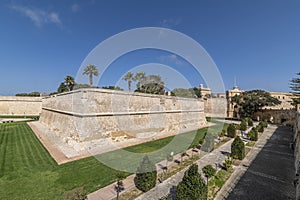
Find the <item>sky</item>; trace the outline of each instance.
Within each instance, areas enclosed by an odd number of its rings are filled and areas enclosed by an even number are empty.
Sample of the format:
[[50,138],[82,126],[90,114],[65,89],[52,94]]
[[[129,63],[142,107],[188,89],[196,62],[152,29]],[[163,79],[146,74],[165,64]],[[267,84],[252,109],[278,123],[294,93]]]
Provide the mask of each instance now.
[[[216,67],[224,84],[225,89],[231,89],[235,83],[243,90],[261,89],[269,91],[289,92],[289,82],[300,70],[300,1],[292,0],[225,0],[203,0],[193,1],[163,0],[112,0],[108,1],[96,0],[73,1],[65,0],[34,1],[2,0],[0,6],[0,95],[13,95],[17,93],[38,91],[46,93],[55,92],[65,76],[70,75],[76,77],[80,76],[80,68],[89,61],[88,57],[95,48],[116,35],[125,31],[147,27],[167,28],[183,34],[201,45]],[[172,52],[159,49],[146,48],[137,50],[121,55],[107,66],[99,66],[100,76],[96,83],[99,87],[111,85],[117,85],[127,90],[127,84],[121,77],[128,71],[136,72],[145,71],[147,75],[154,74],[161,75],[167,88],[171,90],[177,87],[198,87],[200,83],[207,85],[217,81],[218,76],[210,76],[208,81],[187,58]],[[97,55],[98,60],[91,64],[101,63],[106,57],[108,53],[117,53],[125,44],[134,45],[141,36],[137,36],[137,40],[125,41],[114,46],[112,51]],[[77,79],[84,83],[89,83],[87,77]],[[183,45],[181,51],[188,52],[191,50]],[[173,40],[175,46],[180,41]],[[212,92],[224,92],[220,90]]]

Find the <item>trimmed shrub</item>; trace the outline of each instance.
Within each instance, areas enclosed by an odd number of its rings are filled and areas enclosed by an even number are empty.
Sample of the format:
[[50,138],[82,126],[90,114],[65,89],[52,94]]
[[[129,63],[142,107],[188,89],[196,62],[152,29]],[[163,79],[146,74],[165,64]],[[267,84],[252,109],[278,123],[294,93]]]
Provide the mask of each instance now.
[[242,131],[246,131],[247,129],[247,125],[248,125],[246,120],[242,120],[240,126],[240,130]]
[[258,139],[258,130],[257,132],[256,128],[252,128],[251,130],[247,135],[248,139],[252,141],[257,141]]
[[204,144],[201,146],[201,150],[205,151],[206,152],[211,152],[214,148],[214,139],[215,139],[213,135],[210,133],[208,133],[205,138],[204,140]]
[[256,128],[258,132],[264,132],[264,126],[260,123]]
[[135,186],[140,190],[144,192],[146,192],[153,188],[156,184],[157,174],[155,163],[154,165],[149,159],[147,155],[143,158],[143,159],[140,165],[137,169],[136,175],[134,179]]
[[231,167],[233,162],[231,157],[228,156],[224,162],[223,165],[225,170],[228,171]]
[[194,164],[192,165],[191,165],[189,169],[186,171],[182,180],[178,185],[176,189],[176,200],[185,200],[189,199],[198,200],[202,200],[207,199],[208,188],[198,171],[198,165]]
[[242,160],[245,156],[245,146],[243,142],[240,137],[236,137],[231,145],[231,156],[236,159]]
[[248,118],[248,126],[253,126],[253,120],[250,118]]
[[222,137],[224,137],[226,133],[226,130],[223,129],[220,135]]
[[213,165],[207,165],[202,168],[202,172],[204,173],[207,178],[210,178],[215,175],[216,171],[216,169],[211,166]]
[[230,124],[227,129],[227,135],[232,138],[235,138],[236,134],[236,129],[235,125],[231,124]]

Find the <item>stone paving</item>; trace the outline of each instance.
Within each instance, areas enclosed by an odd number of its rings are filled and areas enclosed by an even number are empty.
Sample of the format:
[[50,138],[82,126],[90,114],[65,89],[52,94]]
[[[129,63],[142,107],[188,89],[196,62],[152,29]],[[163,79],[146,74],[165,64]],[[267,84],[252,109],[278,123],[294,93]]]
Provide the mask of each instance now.
[[293,156],[293,152],[289,147],[292,140],[292,133],[290,129],[282,126],[270,126],[263,134],[259,140],[243,161],[240,166],[236,168],[233,174],[219,192],[215,199],[220,200],[226,199],[233,200],[247,199],[264,200],[268,200],[295,199],[295,190],[293,184],[294,167],[293,164],[294,157]]
[[[182,170],[182,171],[173,176],[157,186],[148,192],[143,194],[137,198],[135,199],[138,200],[146,200],[144,199],[151,200],[157,200],[162,197],[167,196],[182,179],[183,175],[186,170]],[[203,167],[210,164],[214,166],[215,166],[215,163],[221,164],[225,161],[226,157],[225,153],[230,153],[231,151],[231,144],[233,140],[232,138],[231,140],[226,143],[217,149],[209,153],[206,153],[200,160],[195,163],[197,163],[199,167],[199,171],[201,171],[202,167]]]

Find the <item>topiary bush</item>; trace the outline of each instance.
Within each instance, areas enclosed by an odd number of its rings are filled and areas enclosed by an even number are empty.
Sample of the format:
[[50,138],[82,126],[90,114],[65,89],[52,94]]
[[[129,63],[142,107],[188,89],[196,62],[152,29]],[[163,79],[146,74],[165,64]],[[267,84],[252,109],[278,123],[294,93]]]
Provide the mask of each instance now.
[[182,180],[178,185],[176,189],[176,200],[190,200],[188,199],[195,200],[202,200],[207,199],[208,188],[198,171],[198,165],[194,164],[192,165],[191,165],[189,169],[186,171]]
[[237,136],[234,140],[232,144],[231,145],[231,156],[236,159],[242,160],[245,156],[245,147],[244,143],[241,139],[241,138]]
[[253,120],[250,118],[248,118],[248,126],[253,126]]
[[264,133],[264,126],[260,123],[256,128],[257,131],[262,133],[263,131]]
[[247,138],[252,141],[257,141],[258,139],[258,130],[257,132],[256,128],[252,128],[250,132],[247,134]]
[[143,159],[140,165],[137,169],[136,175],[134,179],[135,186],[140,190],[144,192],[146,192],[153,188],[156,184],[157,174],[155,163],[154,165],[149,159],[147,155],[143,158]]
[[247,125],[248,125],[246,120],[242,120],[240,126],[240,130],[242,131],[246,131],[247,129]]
[[207,165],[203,167],[202,170],[202,171],[207,178],[210,178],[214,176],[216,172],[216,169],[211,166],[213,165]]
[[227,133],[228,137],[235,138],[236,136],[236,129],[235,125],[231,124],[230,124],[227,129]]
[[214,141],[215,139],[213,135],[211,134],[213,133],[208,133],[205,138],[204,141],[203,145],[201,146],[201,150],[202,150],[206,152],[211,152],[214,148]]

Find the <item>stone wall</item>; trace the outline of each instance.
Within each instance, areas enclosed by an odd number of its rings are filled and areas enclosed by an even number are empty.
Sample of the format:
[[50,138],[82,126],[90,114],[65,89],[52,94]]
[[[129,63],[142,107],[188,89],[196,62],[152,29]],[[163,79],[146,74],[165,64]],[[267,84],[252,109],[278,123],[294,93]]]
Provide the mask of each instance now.
[[281,124],[285,125],[292,126],[294,125],[295,115],[295,109],[286,110],[282,109],[277,110],[275,109],[264,109],[264,110],[254,113],[253,118],[257,120],[266,120],[276,124]]
[[40,122],[55,132],[65,140],[74,140],[77,142],[89,141],[108,137],[125,134],[129,137],[146,137],[153,133],[158,133],[175,132],[184,129],[196,129],[206,124],[204,113],[204,104],[202,100],[157,95],[153,95],[138,93],[133,93],[101,89],[82,89],[49,97],[43,99],[42,112],[40,118]]
[[207,117],[217,117],[226,118],[227,116],[227,99],[225,98],[206,98],[208,99],[204,99],[204,112]]
[[0,96],[0,115],[5,116],[38,116],[41,112],[42,102],[42,98],[40,97],[28,97],[8,96]]
[[300,105],[297,106],[296,116],[294,122],[295,122],[294,125],[294,149],[295,167],[295,175],[294,184],[296,188],[296,198],[297,200],[300,199]]

